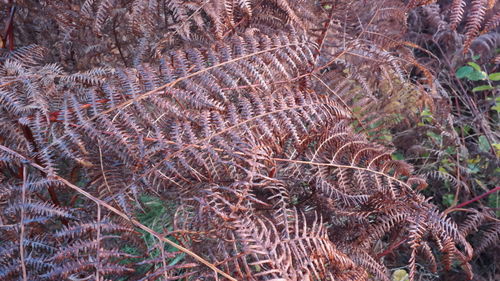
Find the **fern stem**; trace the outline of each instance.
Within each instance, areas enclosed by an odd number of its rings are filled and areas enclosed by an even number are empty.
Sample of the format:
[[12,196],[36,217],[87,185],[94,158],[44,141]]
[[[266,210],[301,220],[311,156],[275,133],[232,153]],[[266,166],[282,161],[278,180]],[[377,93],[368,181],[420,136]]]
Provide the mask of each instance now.
[[498,186],[485,193],[475,197],[472,199],[468,201],[462,203],[454,207],[453,208],[453,209],[457,208],[461,208],[475,202],[480,200],[483,198],[488,196],[489,195],[498,191],[500,191],[500,186]]
[[21,212],[20,217],[21,215],[20,228],[20,235],[19,244],[20,242],[19,249],[20,253],[21,265],[23,281],[27,281],[27,274],[25,262],[24,251],[24,234],[25,230],[24,223],[24,216],[26,196],[27,174],[27,164],[23,164],[23,174],[22,195],[22,205],[20,212]]
[[303,164],[315,166],[327,166],[339,168],[350,169],[365,171],[385,177],[386,177],[392,180],[409,189],[410,190],[412,190],[410,186],[406,183],[394,177],[379,171],[367,168],[349,165],[345,165],[330,163],[325,163],[310,161],[297,160],[291,159],[275,158],[271,158],[272,160],[280,162],[290,162],[299,164]]
[[377,255],[377,259],[379,259],[385,256],[390,254],[397,248],[408,240],[409,239],[405,238],[392,244],[384,251],[378,254]]

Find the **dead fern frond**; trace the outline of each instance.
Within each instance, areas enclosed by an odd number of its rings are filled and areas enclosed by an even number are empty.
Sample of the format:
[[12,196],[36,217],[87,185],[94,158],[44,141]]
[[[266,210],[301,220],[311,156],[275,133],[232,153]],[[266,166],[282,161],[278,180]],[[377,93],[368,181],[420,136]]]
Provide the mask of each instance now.
[[[1,53],[0,66],[0,238],[0,277],[4,280],[90,280],[217,279],[221,276],[229,280],[350,280],[390,279],[382,257],[392,252],[409,261],[410,277],[416,280],[419,254],[428,259],[432,269],[436,269],[439,254],[448,268],[455,260],[467,268],[472,249],[464,237],[477,221],[460,229],[413,187],[424,180],[414,176],[412,165],[393,159],[391,148],[372,142],[397,121],[391,114],[399,114],[416,99],[428,101],[428,93],[411,83],[412,67],[425,69],[414,60],[403,37],[409,7],[424,5],[430,1],[378,1],[371,6],[361,1],[324,2],[284,0],[262,1],[207,1],[87,0],[80,4],[66,1],[37,3],[27,0],[15,2],[22,8],[18,19],[26,24],[25,30],[34,30],[31,20],[40,21],[33,39],[20,32],[19,42],[36,41],[40,44]],[[154,227],[141,220],[145,208],[141,196],[155,194],[161,202],[176,212]],[[467,24],[471,38],[477,35],[481,7]],[[366,132],[358,133],[350,124],[355,119]],[[489,231],[484,241],[489,246],[497,234]],[[47,39],[38,39],[39,33],[46,33]]]

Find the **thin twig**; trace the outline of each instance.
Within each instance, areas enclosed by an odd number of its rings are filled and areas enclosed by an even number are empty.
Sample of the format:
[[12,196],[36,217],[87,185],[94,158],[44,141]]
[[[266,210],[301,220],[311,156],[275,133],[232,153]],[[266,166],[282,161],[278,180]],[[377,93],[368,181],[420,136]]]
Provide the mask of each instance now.
[[9,18],[6,24],[4,34],[3,41],[2,43],[3,47],[6,47],[7,39],[9,40],[9,50],[14,50],[14,31],[13,33],[14,28],[13,21],[16,10],[16,5],[12,5],[10,13]]
[[500,191],[500,186],[498,186],[485,193],[475,197],[472,199],[468,201],[462,203],[454,207],[453,208],[453,209],[458,208],[463,208],[463,207],[480,200],[485,197],[489,195],[498,191]]
[[21,265],[23,281],[28,281],[27,276],[27,272],[25,263],[24,248],[24,235],[25,229],[24,224],[25,208],[26,196],[27,174],[27,164],[23,164],[23,175],[22,196],[21,215],[20,228],[20,243],[19,247],[20,253]]
[[97,222],[98,228],[97,226],[96,243],[96,281],[100,281],[100,249],[101,229],[101,207],[98,203],[97,206]]
[[377,259],[379,259],[389,254],[390,254],[397,248],[404,243],[407,242],[408,238],[403,238],[403,239],[397,242],[395,242],[389,246],[386,250],[376,255]]

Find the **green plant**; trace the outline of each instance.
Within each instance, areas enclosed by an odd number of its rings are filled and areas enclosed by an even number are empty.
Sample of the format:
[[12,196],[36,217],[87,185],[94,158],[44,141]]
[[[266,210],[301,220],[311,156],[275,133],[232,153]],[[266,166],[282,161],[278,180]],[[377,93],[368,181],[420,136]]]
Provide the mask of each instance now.
[[478,64],[474,62],[468,62],[468,65],[460,67],[456,72],[457,78],[461,79],[465,78],[471,81],[485,81],[489,84],[485,84],[474,87],[471,91],[473,92],[488,91],[486,90],[500,89],[500,85],[494,86],[493,87],[492,82],[496,81],[500,81],[500,72],[496,72],[489,74],[482,70]]
[[[165,262],[168,267],[173,267],[185,258],[185,253],[180,252],[174,247],[168,244],[158,242],[155,236],[150,233],[139,228],[135,229],[142,234],[142,238],[148,254],[146,256],[140,257],[142,250],[132,245],[126,245],[122,247],[123,251],[137,257],[133,259],[122,260],[121,263],[135,267],[135,275],[144,275],[151,271],[156,271],[163,266],[161,261]],[[137,219],[140,223],[157,232],[170,231],[174,230],[171,224],[176,208],[171,202],[164,202],[161,198],[144,194],[140,196],[139,201],[141,208],[137,210]],[[175,243],[179,242],[172,237],[167,237]],[[126,280],[124,277],[122,280]]]

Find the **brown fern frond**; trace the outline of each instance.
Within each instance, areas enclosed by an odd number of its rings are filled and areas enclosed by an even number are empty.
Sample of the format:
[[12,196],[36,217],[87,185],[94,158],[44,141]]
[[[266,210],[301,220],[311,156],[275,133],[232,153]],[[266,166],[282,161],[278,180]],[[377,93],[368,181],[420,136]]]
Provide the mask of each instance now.
[[422,253],[422,254],[426,261],[427,262],[430,264],[430,270],[435,273],[436,271],[437,273],[437,268],[438,268],[436,259],[435,255],[432,251],[431,247],[430,247],[428,242],[422,241],[421,244],[420,250]]
[[102,33],[104,26],[104,25],[110,18],[110,11],[114,8],[116,0],[102,0],[104,1],[100,2],[97,8],[97,11],[95,15],[95,21],[94,26],[95,30],[99,33]]
[[493,224],[488,228],[482,231],[482,236],[480,241],[481,242],[476,245],[475,246],[475,252],[478,254],[482,252],[488,247],[495,246],[493,245],[498,245],[498,241],[500,240],[500,233],[499,226],[498,222]]
[[486,33],[492,31],[497,28],[500,24],[500,11],[493,16],[487,20],[484,28],[482,32],[482,33]]
[[382,280],[386,281],[390,280],[388,276],[387,269],[386,267],[382,265],[378,262],[371,256],[368,254],[364,252],[359,252],[354,254],[354,260],[358,265],[362,266],[372,273],[377,277],[377,280]]
[[464,10],[467,4],[466,1],[462,0],[453,0],[452,4],[450,8],[450,29],[455,30],[462,19],[463,18]]
[[485,14],[487,8],[487,4],[486,0],[473,0],[471,3],[471,9],[467,21],[465,28],[466,32],[464,46],[464,50],[468,50],[471,44],[473,39],[479,35],[482,22],[483,22]]
[[465,236],[472,236],[472,244],[474,248],[474,254],[478,255],[482,252],[488,247],[495,245],[500,238],[499,232],[498,230],[499,226],[499,222],[493,217],[485,211],[481,212],[477,211],[473,211],[472,213],[468,214],[466,218],[460,225],[459,231]]

